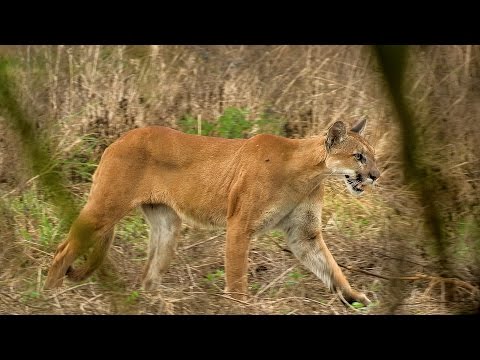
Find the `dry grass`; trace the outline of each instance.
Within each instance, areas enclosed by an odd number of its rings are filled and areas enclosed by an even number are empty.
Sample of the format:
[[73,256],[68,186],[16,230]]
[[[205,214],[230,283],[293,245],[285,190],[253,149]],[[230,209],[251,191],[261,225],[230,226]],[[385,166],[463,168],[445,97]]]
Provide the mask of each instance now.
[[[383,171],[379,185],[360,199],[349,197],[341,183],[329,181],[323,214],[325,239],[336,259],[345,266],[372,273],[344,270],[353,286],[370,294],[379,304],[363,311],[347,308],[285,250],[282,234],[273,233],[264,236],[253,243],[250,258],[250,299],[244,304],[223,295],[223,237],[222,233],[184,227],[176,258],[166,276],[160,293],[146,293],[139,290],[140,276],[146,253],[147,230],[141,218],[134,216],[122,222],[106,265],[83,285],[67,282],[61,290],[43,292],[42,285],[56,245],[63,236],[55,210],[42,195],[37,182],[17,154],[19,140],[4,121],[0,122],[0,190],[2,218],[0,225],[0,313],[121,313],[206,314],[229,313],[267,314],[364,314],[369,313],[444,314],[475,311],[478,307],[478,297],[474,290],[457,284],[450,286],[438,278],[445,271],[438,265],[438,256],[425,229],[417,194],[404,180],[398,130],[380,73],[369,48],[345,46],[61,46],[57,47],[26,47],[15,49],[18,62],[13,72],[19,88],[19,98],[41,133],[49,136],[54,145],[56,162],[61,163],[71,191],[81,205],[89,188],[90,175],[104,148],[129,128],[157,124],[179,128],[178,120],[187,115],[213,122],[227,107],[248,108],[250,121],[266,113],[284,120],[284,133],[291,137],[303,137],[323,131],[329,123],[341,119],[350,122],[362,115],[370,116],[366,136],[376,147],[378,162]],[[480,263],[478,170],[480,166],[476,140],[479,134],[478,78],[480,74],[480,48],[475,46],[413,47],[405,91],[416,116],[425,151],[423,160],[431,186],[440,189],[437,206],[441,209],[448,240],[448,277],[458,278],[478,288]],[[426,274],[434,278],[411,280],[386,280],[370,274],[392,277]]]

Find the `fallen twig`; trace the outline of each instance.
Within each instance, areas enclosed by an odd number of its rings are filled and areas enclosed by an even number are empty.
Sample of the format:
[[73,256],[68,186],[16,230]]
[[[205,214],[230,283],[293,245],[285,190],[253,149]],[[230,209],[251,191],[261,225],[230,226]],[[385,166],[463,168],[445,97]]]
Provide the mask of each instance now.
[[183,247],[182,250],[187,250],[191,248],[207,242],[217,238],[223,235],[225,235],[225,232],[222,232],[222,233],[215,235],[205,240],[200,241],[190,245]]
[[283,272],[276,278],[264,287],[259,290],[255,295],[254,297],[255,299],[259,297],[258,296],[267,290],[271,287],[288,273],[296,267],[296,265],[294,265],[292,266]]
[[[402,280],[407,281],[424,280],[439,281],[443,283],[451,283],[461,287],[466,288],[477,294],[480,292],[478,288],[464,281],[457,278],[446,278],[442,277],[423,274],[418,274],[407,276],[394,276],[382,275],[374,273],[361,269],[345,265],[338,263],[339,266],[349,270],[359,272],[371,276],[386,280]],[[289,249],[283,247],[274,241],[275,245],[283,251],[291,253]],[[426,265],[419,264],[409,261],[410,262],[421,266],[426,268]]]
[[47,301],[53,299],[59,295],[60,295],[74,289],[85,286],[89,285],[93,285],[96,283],[90,282],[87,283],[79,284],[66,289],[54,294],[46,299],[44,300]]
[[349,270],[359,272],[371,276],[386,280],[402,280],[409,281],[422,280],[439,281],[445,283],[450,283],[455,284],[458,286],[470,289],[474,293],[478,293],[480,289],[464,281],[457,278],[446,278],[442,277],[423,274],[418,274],[407,276],[387,276],[381,275],[360,269],[349,266],[338,264],[339,266]]

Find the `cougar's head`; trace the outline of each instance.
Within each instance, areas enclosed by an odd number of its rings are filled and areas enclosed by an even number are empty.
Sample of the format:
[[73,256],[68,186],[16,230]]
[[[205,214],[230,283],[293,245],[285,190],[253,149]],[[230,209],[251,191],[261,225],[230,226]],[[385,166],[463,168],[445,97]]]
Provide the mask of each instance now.
[[325,144],[327,154],[325,162],[332,175],[343,176],[348,190],[354,195],[359,195],[363,193],[364,189],[367,184],[373,184],[380,177],[380,173],[376,165],[374,154],[374,149],[362,136],[366,126],[366,119],[360,119],[348,132],[345,122],[338,121],[331,125],[327,132]]

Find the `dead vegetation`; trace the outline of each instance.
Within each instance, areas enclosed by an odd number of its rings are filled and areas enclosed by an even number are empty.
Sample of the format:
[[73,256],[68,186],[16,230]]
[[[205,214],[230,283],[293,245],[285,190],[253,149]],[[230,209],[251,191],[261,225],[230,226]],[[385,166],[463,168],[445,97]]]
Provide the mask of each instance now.
[[480,48],[475,46],[411,47],[404,92],[415,116],[417,136],[421,139],[424,180],[436,191],[435,204],[441,214],[443,231],[447,244],[441,256],[427,231],[418,194],[404,178],[399,130],[376,60],[369,47],[350,46],[59,46],[55,47],[21,47],[8,51],[8,57],[15,59],[9,70],[15,82],[19,101],[39,136],[49,139],[53,161],[74,197],[76,207],[84,204],[92,172],[104,148],[126,130],[151,123],[185,129],[180,120],[190,115],[205,127],[217,120],[228,108],[248,109],[247,121],[262,117],[276,122],[274,127],[252,127],[242,133],[248,137],[259,131],[280,130],[288,137],[303,137],[323,131],[329,123],[341,119],[351,123],[361,115],[369,115],[366,137],[376,146],[378,162],[383,171],[377,188],[358,199],[352,198],[339,182],[329,181],[323,215],[325,240],[353,286],[375,299],[377,304],[364,310],[345,307],[323,284],[299,264],[286,249],[282,234],[273,233],[263,236],[251,244],[249,281],[251,297],[247,302],[239,302],[223,294],[223,232],[202,230],[184,226],[176,257],[167,274],[160,293],[147,293],[140,290],[140,278],[146,254],[147,228],[137,213],[125,219],[118,228],[108,261],[99,272],[82,284],[67,283],[57,291],[42,291],[43,282],[56,245],[64,237],[66,224],[39,182],[40,173],[33,173],[25,161],[20,139],[9,125],[8,114],[1,112],[0,131],[0,313],[111,314],[366,314],[370,313],[421,314],[450,314],[478,312],[480,258],[478,169],[479,103]]

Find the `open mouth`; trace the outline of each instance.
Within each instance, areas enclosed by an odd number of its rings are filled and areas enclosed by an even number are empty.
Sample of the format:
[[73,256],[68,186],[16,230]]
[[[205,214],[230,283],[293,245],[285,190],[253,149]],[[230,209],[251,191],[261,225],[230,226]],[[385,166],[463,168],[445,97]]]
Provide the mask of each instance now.
[[364,191],[364,187],[361,175],[357,175],[356,179],[349,176],[350,175],[345,175],[345,181],[350,191],[354,194],[360,194]]

